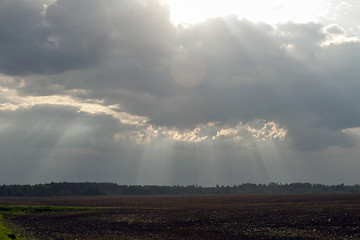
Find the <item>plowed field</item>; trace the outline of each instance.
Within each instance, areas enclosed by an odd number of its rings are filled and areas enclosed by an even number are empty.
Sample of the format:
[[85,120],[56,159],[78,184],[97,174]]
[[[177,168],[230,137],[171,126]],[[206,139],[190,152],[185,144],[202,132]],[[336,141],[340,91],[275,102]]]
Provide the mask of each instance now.
[[222,195],[200,196],[153,196],[79,197],[31,198],[0,198],[0,205],[51,206],[78,206],[90,208],[73,211],[46,211],[36,212],[19,215],[4,215],[5,220],[11,224],[18,237],[25,239],[176,239],[339,239],[360,239],[360,194],[304,194],[282,195],[266,194],[262,195]]

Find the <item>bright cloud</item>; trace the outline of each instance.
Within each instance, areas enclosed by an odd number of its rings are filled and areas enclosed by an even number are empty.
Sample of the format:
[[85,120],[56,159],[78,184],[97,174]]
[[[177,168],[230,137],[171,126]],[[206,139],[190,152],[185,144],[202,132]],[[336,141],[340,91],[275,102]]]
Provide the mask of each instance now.
[[275,23],[289,21],[305,22],[312,21],[327,14],[331,5],[328,1],[323,0],[311,1],[306,0],[298,1],[275,0],[275,1],[258,0],[248,1],[220,0],[213,1],[195,0],[189,1],[185,0],[181,1],[171,0],[164,0],[170,7],[172,21],[176,23],[192,23],[190,24],[201,22],[211,18],[230,15],[234,15],[254,21],[258,21],[271,23]]

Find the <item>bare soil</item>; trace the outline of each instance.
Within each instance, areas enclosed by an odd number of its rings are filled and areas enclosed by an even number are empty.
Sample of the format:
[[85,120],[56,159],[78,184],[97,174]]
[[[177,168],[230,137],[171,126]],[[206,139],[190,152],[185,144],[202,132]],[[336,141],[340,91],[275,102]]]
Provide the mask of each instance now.
[[87,210],[64,212],[49,212],[10,216],[4,216],[16,229],[18,235],[24,239],[150,239],[360,239],[360,194],[289,194],[235,195],[187,196],[123,196],[79,197],[27,198],[0,198],[0,205],[23,205],[70,206],[95,207]]

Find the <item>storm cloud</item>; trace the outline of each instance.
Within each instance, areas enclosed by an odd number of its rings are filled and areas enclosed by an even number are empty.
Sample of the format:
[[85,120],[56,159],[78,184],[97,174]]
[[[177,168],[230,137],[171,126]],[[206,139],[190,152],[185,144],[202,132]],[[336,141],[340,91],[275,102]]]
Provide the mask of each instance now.
[[[346,24],[322,22],[288,22],[273,24],[252,21],[234,16],[217,17],[188,26],[175,24],[170,21],[170,8],[165,4],[155,0],[138,1],[122,0],[64,0],[52,1],[0,0],[0,141],[3,154],[2,160],[9,172],[17,168],[11,163],[13,159],[33,170],[44,161],[51,167],[50,158],[57,164],[63,161],[77,169],[88,159],[95,167],[102,165],[95,159],[103,159],[109,163],[109,168],[104,167],[103,172],[110,171],[111,166],[127,166],[132,174],[141,169],[136,167],[146,151],[154,162],[159,154],[164,154],[157,163],[165,165],[167,153],[173,168],[181,169],[178,175],[172,170],[166,173],[166,178],[153,181],[157,183],[181,183],[181,174],[186,172],[195,183],[202,176],[209,181],[212,170],[203,159],[214,158],[196,152],[213,150],[220,160],[227,151],[228,165],[218,178],[229,184],[241,180],[236,177],[232,180],[224,179],[231,165],[255,169],[259,177],[247,176],[250,181],[270,181],[275,175],[267,164],[260,164],[259,159],[264,157],[262,147],[265,142],[277,147],[281,158],[291,158],[291,152],[305,156],[317,156],[316,153],[331,151],[335,148],[352,155],[358,146],[357,130],[360,126],[359,94],[360,88],[360,45],[359,36]],[[291,177],[303,165],[287,160]],[[114,181],[148,182],[145,172],[141,180],[128,176]],[[192,168],[196,165],[195,158],[202,167],[202,172],[197,176]],[[91,178],[92,170],[88,170],[77,180]],[[174,152],[169,154],[166,149],[169,140]],[[305,179],[300,176],[289,180]],[[235,165],[235,159],[243,159]],[[109,178],[116,179],[114,172]]]

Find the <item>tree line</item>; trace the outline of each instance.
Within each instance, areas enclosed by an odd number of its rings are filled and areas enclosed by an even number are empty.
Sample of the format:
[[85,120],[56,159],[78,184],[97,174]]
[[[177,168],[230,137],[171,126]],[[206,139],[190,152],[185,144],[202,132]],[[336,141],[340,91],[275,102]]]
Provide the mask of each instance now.
[[239,194],[272,193],[329,193],[352,192],[360,192],[360,184],[349,186],[343,184],[337,185],[329,185],[305,183],[294,183],[288,184],[274,183],[264,184],[244,183],[239,185],[229,186],[222,186],[218,185],[209,187],[204,187],[197,185],[179,186],[181,185],[171,186],[147,185],[121,185],[114,183],[104,182],[106,183],[84,182],[75,183],[73,182],[65,182],[57,183],[53,183],[30,185],[4,185],[0,186],[0,197],[25,197],[48,196],[80,196],[103,195],[162,195],[169,194],[173,195],[210,194]]

